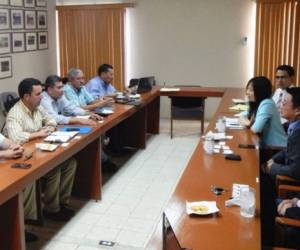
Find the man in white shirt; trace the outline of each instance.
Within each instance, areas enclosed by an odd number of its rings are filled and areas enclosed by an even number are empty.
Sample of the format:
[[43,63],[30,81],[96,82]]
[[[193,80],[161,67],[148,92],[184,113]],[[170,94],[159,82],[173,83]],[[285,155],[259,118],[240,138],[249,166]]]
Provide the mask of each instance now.
[[[75,124],[88,125],[92,126],[97,124],[96,120],[97,121],[103,119],[98,115],[90,112],[83,109],[79,106],[75,105],[66,98],[64,94],[64,86],[59,76],[55,75],[50,75],[52,76],[48,76],[45,82],[45,90],[42,94],[41,104],[51,117],[53,117],[58,124]],[[90,119],[81,118],[75,116],[84,116],[86,115],[90,116]]]
[[[272,98],[276,105],[279,112],[280,114],[280,108],[283,100],[283,96],[286,91],[284,91],[288,88],[293,87],[294,79],[295,75],[295,71],[293,67],[289,65],[281,65],[277,67],[275,79],[276,79],[276,88],[277,88],[274,93]],[[287,120],[281,117],[281,123],[283,124],[287,123]]]
[[[19,84],[18,89],[20,99],[9,112],[6,119],[6,131],[9,138],[14,142],[22,144],[35,139],[40,139],[45,137],[55,130],[57,123],[40,104],[41,100],[42,86],[39,80],[32,78],[26,78]],[[67,221],[76,213],[68,207],[69,199],[70,198],[77,164],[75,159],[71,158],[62,163],[43,176],[44,184],[45,184],[43,202],[44,200],[44,216],[50,219],[58,221]]]

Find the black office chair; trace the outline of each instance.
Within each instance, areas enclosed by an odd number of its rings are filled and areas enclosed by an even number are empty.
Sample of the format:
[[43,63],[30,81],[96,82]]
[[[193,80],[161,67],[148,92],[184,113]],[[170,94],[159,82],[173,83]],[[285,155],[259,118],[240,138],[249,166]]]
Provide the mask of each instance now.
[[[171,121],[171,138],[173,138],[173,120],[200,120],[201,122],[201,134],[203,134],[204,130],[205,107],[205,97],[178,97],[170,96],[171,102],[170,123]],[[178,87],[187,87],[185,86],[175,86]],[[199,86],[192,86],[195,87],[201,87]]]
[[131,88],[138,85],[139,81],[139,79],[133,78],[135,79],[131,79],[129,82],[129,86],[127,87]]

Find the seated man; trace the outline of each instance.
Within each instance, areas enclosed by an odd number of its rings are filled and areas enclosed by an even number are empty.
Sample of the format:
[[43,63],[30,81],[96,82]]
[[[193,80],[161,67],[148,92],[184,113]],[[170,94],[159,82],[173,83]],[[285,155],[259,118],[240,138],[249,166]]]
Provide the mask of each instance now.
[[[72,124],[93,125],[97,124],[96,120],[101,120],[101,116],[86,111],[80,107],[75,105],[67,99],[64,95],[63,88],[63,84],[59,76],[53,75],[46,78],[45,85],[45,90],[42,95],[43,95],[41,105],[46,111],[47,109],[48,114],[54,118],[58,124]],[[90,119],[86,119],[75,117],[77,115],[90,115]]]
[[[6,138],[1,134],[0,135],[0,158],[1,160],[8,159],[14,159],[22,157],[22,156],[24,149],[23,147],[17,144],[15,144],[10,140]],[[36,213],[35,192],[35,185],[28,185],[23,192],[24,212],[24,218],[27,219],[36,219]],[[25,238],[26,242],[29,242],[36,241],[38,237],[31,233],[27,232],[25,232]]]
[[263,240],[266,239],[265,244],[272,244],[272,232],[274,220],[276,213],[276,206],[275,201],[276,197],[275,182],[275,175],[283,175],[298,179],[300,180],[300,88],[288,88],[284,94],[281,109],[281,116],[289,121],[287,148],[284,150],[274,155],[267,163],[262,165],[262,172],[260,178],[261,186],[261,211]]
[[[295,76],[295,72],[293,67],[289,65],[281,65],[277,67],[276,72],[275,80],[277,89],[275,91],[272,97],[276,105],[279,112],[280,112],[280,108],[283,100],[283,96],[285,92],[286,94],[286,89],[293,87],[294,78]],[[281,123],[284,124],[288,122],[285,118],[281,117]]]
[[90,95],[87,91],[84,85],[84,78],[83,73],[80,69],[76,69],[72,68],[68,73],[68,81],[69,81],[64,87],[64,93],[67,99],[73,103],[73,104],[82,108],[86,110],[92,111],[96,109],[107,105],[112,103],[112,99],[107,99],[105,100],[101,99],[97,100]]
[[112,86],[111,81],[113,80],[114,74],[113,68],[111,65],[107,64],[102,64],[98,69],[98,76],[97,76],[92,79],[87,83],[86,87],[89,93],[96,99],[103,98],[101,97],[113,96],[117,90]]
[[[15,142],[22,144],[31,140],[45,137],[55,130],[56,124],[55,120],[50,117],[44,109],[40,106],[42,89],[40,81],[32,78],[25,79],[19,84],[18,89],[20,99],[9,112],[7,116],[6,127],[6,131],[10,139]],[[67,207],[71,193],[76,167],[76,161],[73,159],[69,159],[46,174],[42,179],[45,179],[44,202],[44,214],[47,218],[59,221],[67,221],[74,215],[74,211]]]
[[[287,199],[280,202],[277,208],[277,211],[279,215],[288,217],[289,218],[298,219],[299,221],[300,217],[300,202],[299,198],[294,198],[292,199]],[[285,237],[286,247],[294,248],[299,249],[300,247],[300,229],[295,227],[286,227],[285,233]]]
[[283,175],[291,177],[300,180],[300,88],[290,88],[286,89],[286,93],[284,95],[282,104],[281,109],[281,116],[289,121],[288,134],[288,140],[286,149],[278,153],[271,159],[267,162],[266,166],[265,171],[271,175]]

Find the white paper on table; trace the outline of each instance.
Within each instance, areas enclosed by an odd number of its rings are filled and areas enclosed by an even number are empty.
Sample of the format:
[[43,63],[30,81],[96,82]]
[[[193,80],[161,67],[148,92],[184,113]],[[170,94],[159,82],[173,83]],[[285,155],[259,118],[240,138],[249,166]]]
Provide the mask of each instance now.
[[51,152],[55,150],[58,146],[57,144],[41,143],[36,143],[35,146],[36,148],[41,150],[44,151],[49,151]]
[[[207,215],[210,214],[215,213],[219,211],[218,207],[216,206],[216,202],[214,201],[197,201],[193,202],[186,202],[186,210],[187,214]],[[209,209],[208,210],[207,212],[197,212],[192,209],[193,206],[205,206]]]
[[83,115],[81,116],[76,116],[76,118],[85,119],[89,119],[90,117],[90,115]]
[[180,88],[172,88],[168,87],[164,87],[159,90],[162,92],[175,92],[180,91]]
[[225,149],[224,151],[223,149],[223,154],[225,155],[229,154],[233,154],[233,151],[229,149]]
[[244,104],[248,102],[244,99],[237,99],[233,98],[232,101],[232,102],[236,104],[240,103]]

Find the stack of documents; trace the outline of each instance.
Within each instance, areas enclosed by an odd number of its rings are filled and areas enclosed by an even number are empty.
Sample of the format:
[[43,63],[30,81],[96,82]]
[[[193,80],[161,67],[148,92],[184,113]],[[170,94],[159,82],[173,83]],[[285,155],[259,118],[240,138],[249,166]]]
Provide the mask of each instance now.
[[232,102],[235,104],[245,104],[248,102],[246,100],[242,99],[232,99]]
[[67,142],[77,135],[80,132],[78,131],[72,131],[68,132],[62,131],[56,131],[52,133],[50,135],[43,140],[49,142],[63,143]]
[[237,104],[233,106],[229,108],[229,109],[237,111],[247,111],[248,107],[246,104]]
[[225,123],[227,128],[232,129],[244,129],[244,125],[243,127],[239,122],[239,119],[237,118],[235,118],[225,117]]
[[167,87],[169,88],[166,87],[164,87],[159,90],[162,92],[175,92],[180,91],[180,88],[173,88]]

